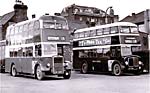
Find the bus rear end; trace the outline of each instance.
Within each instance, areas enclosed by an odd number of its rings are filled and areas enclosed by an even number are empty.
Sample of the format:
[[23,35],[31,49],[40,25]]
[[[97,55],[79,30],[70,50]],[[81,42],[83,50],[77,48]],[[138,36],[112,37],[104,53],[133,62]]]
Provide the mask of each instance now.
[[5,71],[5,52],[6,40],[2,40],[1,42],[0,40],[0,73],[6,72]]

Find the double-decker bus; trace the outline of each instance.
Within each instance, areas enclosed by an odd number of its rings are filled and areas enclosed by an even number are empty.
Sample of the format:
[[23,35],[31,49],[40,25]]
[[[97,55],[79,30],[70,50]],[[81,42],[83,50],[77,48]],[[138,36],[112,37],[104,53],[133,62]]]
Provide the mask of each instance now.
[[3,72],[5,72],[5,52],[6,40],[2,40],[1,42],[0,40],[0,70],[1,74]]
[[6,37],[7,43],[5,53],[5,71],[10,73],[13,77],[21,73],[35,75],[35,77],[39,80],[43,79],[46,75],[55,75],[64,77],[65,79],[69,79],[71,75],[71,67],[72,69],[71,62],[71,58],[70,53],[71,49],[70,48],[70,44],[68,24],[65,18],[59,16],[55,16],[45,15],[38,18],[36,18],[15,24],[12,25],[7,28]]
[[75,31],[74,33],[73,46],[73,66],[75,70],[80,70],[82,74],[91,71],[111,72],[115,75],[120,75],[124,72],[132,72],[136,74],[139,74],[143,69],[143,63],[141,60],[140,56],[134,55],[132,54],[135,52],[139,50],[141,46],[139,36],[138,30],[136,25],[128,22],[117,22],[115,23],[103,25],[87,28],[80,29]]

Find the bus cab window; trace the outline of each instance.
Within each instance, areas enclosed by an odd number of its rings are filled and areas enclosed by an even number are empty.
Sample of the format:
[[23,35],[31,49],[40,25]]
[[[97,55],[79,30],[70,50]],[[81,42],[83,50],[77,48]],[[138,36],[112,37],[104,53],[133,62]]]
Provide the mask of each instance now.
[[41,56],[42,54],[41,49],[41,45],[36,45],[35,48],[35,56]]
[[121,50],[121,55],[123,56],[132,55],[131,47],[122,47]]

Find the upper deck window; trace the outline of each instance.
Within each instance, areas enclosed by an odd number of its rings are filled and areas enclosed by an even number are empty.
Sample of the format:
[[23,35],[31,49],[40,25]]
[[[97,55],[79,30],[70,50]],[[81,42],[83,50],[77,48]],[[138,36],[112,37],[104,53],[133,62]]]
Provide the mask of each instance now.
[[19,32],[23,32],[23,26],[22,24],[19,28]]
[[68,25],[66,21],[67,20],[60,19],[56,19],[54,20],[43,20],[43,28],[54,29],[68,29]]
[[120,32],[118,31],[118,27],[112,27],[110,28],[111,30],[110,34],[111,32],[111,34]]
[[118,27],[120,28],[120,32],[123,33],[138,33],[137,27],[131,26],[121,26],[123,27]]
[[37,30],[40,28],[40,22],[39,21],[35,21],[34,24],[34,29]]
[[84,36],[84,32],[80,32],[82,33],[79,33],[79,38],[83,38]]
[[28,24],[25,24],[23,28],[23,31],[28,31]]
[[97,35],[102,35],[103,33],[103,29],[97,29]]
[[17,27],[19,26],[15,27],[15,33],[16,35],[19,31],[19,27]]
[[85,31],[84,35],[86,36],[84,37],[89,37],[90,35],[90,31]]
[[30,22],[29,25],[29,30],[33,30],[34,24],[34,22]]
[[110,32],[110,28],[104,28],[103,33],[104,34],[109,34]]
[[13,35],[14,33],[14,27],[10,29],[10,35]]
[[131,33],[138,33],[137,27],[130,27]]
[[96,30],[95,29],[93,30],[90,31],[90,36],[96,36]]
[[130,31],[129,26],[123,26],[121,27],[120,28],[120,32],[123,33],[130,33]]

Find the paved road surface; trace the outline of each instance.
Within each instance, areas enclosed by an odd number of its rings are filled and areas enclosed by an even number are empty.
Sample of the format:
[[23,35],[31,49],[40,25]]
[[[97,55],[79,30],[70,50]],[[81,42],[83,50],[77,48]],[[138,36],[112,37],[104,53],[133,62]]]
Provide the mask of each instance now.
[[120,76],[118,77],[105,74],[80,74],[76,72],[74,72],[73,71],[72,76],[69,80],[65,80],[61,78],[46,78],[42,81],[39,81],[33,78],[34,77],[25,76],[13,77],[8,74],[9,73],[1,74],[0,72],[0,93],[150,93],[150,74],[138,75],[139,76],[130,75],[126,75]]

